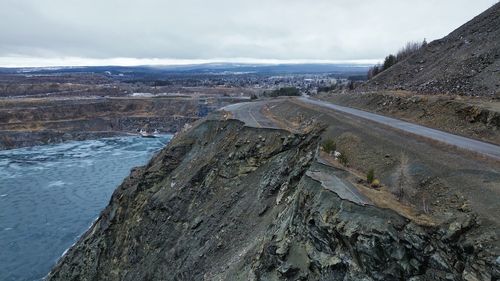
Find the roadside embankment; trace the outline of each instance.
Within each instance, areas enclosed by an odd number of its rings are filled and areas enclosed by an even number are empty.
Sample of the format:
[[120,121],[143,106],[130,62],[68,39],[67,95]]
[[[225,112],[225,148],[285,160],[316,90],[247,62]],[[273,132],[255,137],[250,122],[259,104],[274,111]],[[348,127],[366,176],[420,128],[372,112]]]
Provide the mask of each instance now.
[[397,91],[399,92],[344,93],[323,93],[317,97],[339,105],[351,107],[397,118],[429,127],[438,129],[462,136],[478,139],[497,144],[500,144],[500,101],[496,100],[490,100],[483,98],[459,97],[454,97],[447,95],[417,95],[410,92]]

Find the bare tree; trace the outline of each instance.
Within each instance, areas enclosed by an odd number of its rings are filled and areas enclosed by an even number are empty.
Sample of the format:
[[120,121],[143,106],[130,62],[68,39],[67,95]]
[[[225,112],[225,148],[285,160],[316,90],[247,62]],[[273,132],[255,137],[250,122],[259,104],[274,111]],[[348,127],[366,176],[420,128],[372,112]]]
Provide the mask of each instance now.
[[381,71],[381,67],[378,63],[377,65],[375,65],[369,68],[367,75],[369,80],[376,76]]
[[422,199],[422,204],[421,208],[424,213],[426,214],[430,213],[429,199],[427,194],[425,193],[421,195]]
[[415,53],[428,44],[425,38],[422,42],[413,41],[407,42],[405,46],[400,49],[395,55],[391,54],[386,57],[382,65],[378,64],[373,66],[368,69],[367,75],[368,81],[374,77],[379,73],[389,68],[393,65],[401,61]]
[[423,40],[425,41],[421,42],[411,41],[406,43],[406,45],[398,51],[396,57],[396,61],[398,62],[408,57],[414,53],[420,50],[423,46],[427,45],[427,43],[425,39]]
[[395,184],[392,189],[393,194],[397,196],[399,200],[404,200],[409,201],[415,194],[414,184],[409,171],[409,160],[406,154],[402,153],[401,156],[400,164],[396,172],[396,177]]

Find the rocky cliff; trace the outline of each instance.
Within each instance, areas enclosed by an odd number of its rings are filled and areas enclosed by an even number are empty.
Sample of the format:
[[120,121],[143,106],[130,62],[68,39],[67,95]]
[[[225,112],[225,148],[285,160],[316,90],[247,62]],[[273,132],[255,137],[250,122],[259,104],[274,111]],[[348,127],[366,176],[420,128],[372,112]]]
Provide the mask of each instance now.
[[129,133],[135,133],[145,125],[163,132],[173,133],[181,129],[186,123],[190,123],[219,107],[231,102],[226,100],[169,97],[147,98],[139,98],[125,97],[121,98],[47,99],[6,99],[0,101],[0,149],[9,149],[18,147],[56,143],[64,141],[89,139],[112,136]]
[[306,172],[323,166],[317,161],[318,145],[322,129],[316,126],[301,134],[278,130],[248,128],[238,121],[207,120],[178,135],[144,167],[134,169],[130,175],[114,193],[109,204],[94,224],[61,259],[48,276],[48,280],[497,280],[499,276],[499,262],[483,247],[474,230],[478,224],[473,214],[465,214],[456,220],[437,225],[420,225],[390,210],[370,205],[359,205],[339,197],[320,183],[307,176]]
[[416,53],[379,74],[368,82],[365,88],[381,90],[386,89],[400,89],[411,90],[423,93],[448,93],[478,96],[498,96],[500,92],[500,3],[498,3],[443,38],[432,42]]

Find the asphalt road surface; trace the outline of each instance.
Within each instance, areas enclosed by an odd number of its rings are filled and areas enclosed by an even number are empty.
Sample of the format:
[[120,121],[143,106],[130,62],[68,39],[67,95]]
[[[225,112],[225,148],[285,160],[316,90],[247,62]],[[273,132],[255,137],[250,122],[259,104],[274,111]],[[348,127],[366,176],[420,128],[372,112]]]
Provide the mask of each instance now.
[[299,97],[298,100],[305,103],[330,109],[366,119],[385,125],[413,134],[424,137],[444,143],[455,146],[459,148],[471,151],[485,155],[500,161],[500,146],[460,136],[433,129],[423,126],[376,114],[360,110],[333,104],[328,102],[307,97]]
[[233,118],[244,122],[246,126],[260,128],[264,128],[279,129],[279,127],[272,121],[263,115],[261,111],[264,105],[269,103],[269,101],[259,101],[255,102],[246,102],[229,105],[222,108],[222,110],[227,111],[231,113]]
[[342,199],[347,200],[360,205],[372,205],[369,199],[358,191],[351,183],[342,179],[338,177],[334,174],[321,171],[312,171],[310,170],[306,172],[306,175],[315,180],[321,183],[322,187],[326,189],[334,192]]

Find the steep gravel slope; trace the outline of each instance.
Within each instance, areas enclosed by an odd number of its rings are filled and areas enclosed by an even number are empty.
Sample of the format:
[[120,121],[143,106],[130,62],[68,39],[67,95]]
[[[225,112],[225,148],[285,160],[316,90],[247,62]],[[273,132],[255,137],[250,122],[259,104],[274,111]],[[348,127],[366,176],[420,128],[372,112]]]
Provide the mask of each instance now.
[[379,90],[384,89],[401,89],[417,91],[421,93],[450,93],[455,94],[489,96],[499,95],[500,87],[500,3],[498,3],[440,40],[433,41],[416,53],[379,74],[372,79],[365,85],[365,89]]

